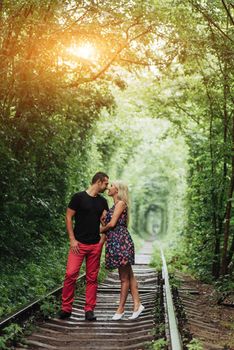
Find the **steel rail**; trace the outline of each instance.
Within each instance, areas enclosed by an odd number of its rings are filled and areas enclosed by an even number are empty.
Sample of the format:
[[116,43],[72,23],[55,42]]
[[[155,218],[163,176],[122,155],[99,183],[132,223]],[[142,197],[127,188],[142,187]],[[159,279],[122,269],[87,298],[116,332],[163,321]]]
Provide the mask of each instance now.
[[[23,307],[16,311],[8,315],[0,320],[0,330],[1,330],[13,322],[22,323],[26,321],[31,315],[40,309],[40,305],[43,299],[48,297],[51,296],[58,296],[62,291],[63,286],[59,286],[51,291],[43,297],[42,297],[30,302]],[[85,277],[85,274],[83,274],[78,278],[77,283],[81,282]]]
[[162,263],[162,274],[164,282],[165,299],[166,311],[169,327],[169,335],[170,339],[169,340],[171,348],[171,350],[181,350],[183,349],[182,340],[178,329],[178,325],[173,302],[172,295],[169,282],[169,278],[167,266],[165,257],[163,251],[162,247],[160,246],[161,255]]

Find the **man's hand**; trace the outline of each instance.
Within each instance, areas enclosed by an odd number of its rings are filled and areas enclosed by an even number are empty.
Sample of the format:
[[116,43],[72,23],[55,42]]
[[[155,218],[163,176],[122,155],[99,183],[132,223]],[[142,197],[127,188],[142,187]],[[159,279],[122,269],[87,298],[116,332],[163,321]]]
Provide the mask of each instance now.
[[73,253],[77,254],[78,252],[79,254],[79,243],[76,239],[72,239],[71,241],[70,239],[70,247]]
[[104,244],[106,239],[106,235],[105,234],[101,234],[101,238],[99,242],[99,245],[100,243],[103,247],[103,243]]

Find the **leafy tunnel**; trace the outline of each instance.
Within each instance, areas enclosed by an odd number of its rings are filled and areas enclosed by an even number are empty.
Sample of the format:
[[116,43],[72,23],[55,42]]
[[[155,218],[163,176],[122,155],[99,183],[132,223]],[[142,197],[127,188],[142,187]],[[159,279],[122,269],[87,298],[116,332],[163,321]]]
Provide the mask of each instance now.
[[94,0],[76,1],[21,1],[0,1],[0,135],[0,213],[0,243],[1,255],[0,316],[60,283],[63,277],[68,245],[64,222],[64,215],[69,198],[74,193],[87,187],[93,174],[100,169],[107,172],[112,179],[123,179],[129,186],[131,194],[131,211],[130,230],[135,238],[160,240],[172,248],[174,256],[191,271],[207,281],[216,281],[228,289],[233,289],[234,225],[233,210],[234,174],[234,125],[233,92],[234,56],[233,1],[166,0],[98,1]]

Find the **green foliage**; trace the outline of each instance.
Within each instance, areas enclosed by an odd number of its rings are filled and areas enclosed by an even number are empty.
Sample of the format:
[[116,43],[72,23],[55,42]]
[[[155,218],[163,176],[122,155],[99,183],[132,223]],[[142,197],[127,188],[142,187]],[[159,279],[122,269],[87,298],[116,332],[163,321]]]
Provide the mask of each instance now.
[[162,261],[161,254],[160,250],[158,246],[155,246],[152,253],[151,258],[150,266],[154,267],[158,270],[160,271],[162,268]]
[[198,339],[194,338],[189,342],[191,343],[187,344],[187,349],[190,350],[202,350],[204,349],[201,343]]
[[13,270],[11,265],[5,264],[5,267],[1,275],[0,296],[0,316],[3,316],[18,309],[28,302],[40,297],[61,284],[65,273],[65,268],[67,255],[66,243],[62,240],[56,244],[47,242],[47,244],[39,249],[37,260],[26,258],[19,261]]
[[164,338],[161,338],[157,340],[152,342],[149,347],[149,349],[156,350],[162,350],[167,348],[165,347],[169,344],[168,343]]
[[43,318],[47,318],[51,316],[54,316],[59,310],[61,306],[61,304],[60,302],[55,296],[51,295],[52,296],[48,296],[41,299],[40,306],[40,311],[43,317]]
[[[221,274],[226,289],[232,286],[231,271],[234,249],[233,192],[234,170],[233,151],[233,71],[233,16],[229,6],[217,0],[209,2],[175,0],[142,2],[137,0],[97,3],[86,1],[81,5],[71,0],[65,2],[27,1],[2,2],[1,6],[0,69],[0,163],[0,194],[1,306],[1,315],[12,310],[8,305],[14,302],[13,309],[42,294],[62,281],[66,259],[64,213],[71,194],[88,186],[91,176],[100,168],[108,172],[111,179],[122,178],[129,184],[132,199],[130,231],[138,237],[164,240],[172,252],[168,254],[169,266],[192,270],[206,280],[218,279]],[[96,47],[98,59],[79,57],[68,49],[89,42]],[[158,252],[153,255],[154,265],[158,264]]]
[[178,131],[184,135],[188,150],[188,164],[186,216],[187,223],[182,225],[179,245],[182,239],[185,243],[184,252],[188,267],[207,280],[216,279],[221,275],[230,272],[228,267],[233,259],[234,247],[233,233],[234,229],[232,220],[233,212],[231,199],[233,195],[234,164],[232,151],[233,143],[233,122],[232,111],[233,101],[231,93],[233,82],[233,63],[228,58],[228,52],[233,54],[233,32],[231,28],[233,17],[229,6],[225,7],[223,2],[204,3],[197,1],[186,2],[178,0],[170,10],[170,21],[179,41],[180,51],[168,69],[161,69],[159,75],[161,81],[149,85],[147,98],[152,114],[157,118],[167,117]]
[[5,349],[9,349],[9,344],[11,344],[15,345],[22,339],[23,331],[23,329],[17,324],[13,323],[8,326],[4,328],[2,332],[3,334],[0,338],[0,349],[5,350]]
[[[182,230],[185,215],[183,202],[184,200],[187,150],[183,138],[175,134],[167,120],[156,120],[152,118],[148,109],[148,102],[145,96],[145,90],[150,82],[150,78],[135,79],[129,78],[128,87],[124,92],[116,90],[113,91],[117,102],[116,115],[103,114],[103,118],[97,124],[97,133],[94,139],[93,149],[99,154],[101,150],[105,150],[105,158],[100,159],[108,169],[111,179],[121,178],[129,184],[131,197],[132,220],[130,220],[130,230],[140,236],[144,237],[161,238],[165,235],[175,235]],[[173,206],[175,196],[179,206]],[[170,190],[167,188],[170,183]]]
[[215,281],[215,285],[214,283],[216,289],[219,293],[223,293],[226,294],[230,293],[232,294],[234,290],[234,279],[230,279],[230,277],[231,276],[228,275],[224,276]]

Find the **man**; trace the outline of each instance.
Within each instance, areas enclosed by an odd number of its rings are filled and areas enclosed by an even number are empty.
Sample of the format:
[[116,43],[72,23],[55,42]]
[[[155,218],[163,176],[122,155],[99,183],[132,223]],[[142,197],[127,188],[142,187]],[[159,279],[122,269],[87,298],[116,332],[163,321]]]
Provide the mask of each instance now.
[[[71,316],[72,307],[77,278],[84,258],[86,258],[86,290],[85,319],[89,321],[95,321],[94,309],[96,305],[97,285],[97,279],[100,266],[100,260],[103,244],[105,240],[105,234],[100,238],[100,221],[108,209],[108,205],[106,200],[98,193],[102,193],[107,189],[109,176],[102,172],[97,172],[92,179],[91,186],[85,191],[76,193],[72,198],[68,206],[66,214],[66,226],[70,241],[70,249],[68,257],[66,272],[62,294],[62,308],[60,312],[60,318],[64,319]],[[75,217],[75,226],[73,231],[73,217]]]

